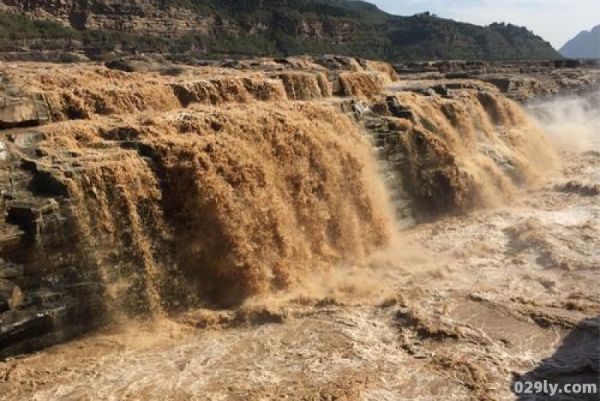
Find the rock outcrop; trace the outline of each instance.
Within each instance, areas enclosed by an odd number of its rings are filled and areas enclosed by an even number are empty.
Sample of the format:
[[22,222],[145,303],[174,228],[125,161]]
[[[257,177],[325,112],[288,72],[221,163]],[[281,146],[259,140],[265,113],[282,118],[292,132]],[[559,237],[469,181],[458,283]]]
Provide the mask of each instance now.
[[51,172],[40,168],[32,161],[42,137],[38,131],[23,129],[2,136],[1,143],[5,155],[0,162],[1,201],[0,210],[4,217],[0,223],[0,358],[15,354],[32,351],[73,337],[96,326],[104,321],[104,304],[100,279],[96,276],[79,268],[84,256],[73,248],[73,219],[68,206],[54,200],[64,195],[64,187],[55,181]]
[[46,103],[41,99],[33,97],[5,97],[1,99],[0,108],[0,128],[6,128],[30,125],[38,125],[49,121],[50,117]]
[[174,36],[193,30],[207,34],[215,23],[214,19],[190,12],[188,9],[169,4],[163,1],[151,0],[137,0],[119,1],[111,0],[90,2],[77,0],[66,0],[56,1],[52,0],[34,1],[5,0],[1,2],[0,9],[7,11],[24,13],[33,18],[53,21],[80,30],[103,30]]
[[[558,53],[545,41],[524,28],[511,25],[498,24],[482,27],[442,19],[427,13],[408,17],[390,15],[365,2],[345,0],[314,0],[292,1],[285,0],[251,1],[181,0],[173,3],[160,0],[130,0],[126,1],[104,0],[87,1],[73,0],[49,0],[29,1],[1,0],[0,9],[13,15],[2,14],[0,18],[8,20],[6,37],[0,37],[0,46],[7,51],[41,58],[51,50],[62,50],[55,56],[65,58],[64,51],[84,52],[91,57],[100,58],[111,52],[140,53],[159,53],[189,60],[230,56],[246,56],[330,53],[397,61],[411,59],[522,59],[559,58]],[[17,44],[12,38],[22,39]]]
[[585,94],[600,90],[600,64],[593,61],[561,60],[548,60],[546,61],[526,61],[494,62],[478,61],[474,62],[464,61],[445,61],[396,64],[396,70],[408,81],[422,80],[433,81],[449,79],[477,79],[492,84],[508,97],[521,102],[546,97]]

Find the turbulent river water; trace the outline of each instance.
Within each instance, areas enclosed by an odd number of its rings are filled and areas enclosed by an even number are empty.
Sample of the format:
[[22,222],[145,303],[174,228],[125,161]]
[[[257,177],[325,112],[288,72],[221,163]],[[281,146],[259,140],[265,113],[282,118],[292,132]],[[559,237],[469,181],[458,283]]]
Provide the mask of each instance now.
[[[511,372],[527,372],[554,354],[565,336],[584,318],[600,314],[600,253],[598,245],[600,206],[596,198],[557,188],[569,181],[596,183],[600,168],[600,152],[565,155],[565,173],[542,189],[522,195],[513,205],[419,226],[403,232],[404,242],[374,258],[369,266],[347,267],[314,279],[320,283],[287,299],[254,299],[231,316],[224,312],[196,311],[176,321],[114,325],[88,337],[0,365],[0,399],[65,400],[105,400],[304,399],[319,399],[414,400],[457,399],[511,399]],[[591,351],[581,341],[572,351],[571,373],[581,371]]]
[[[520,189],[511,199],[489,207],[416,225],[393,233],[389,246],[356,263],[349,261],[327,271],[304,269],[302,282],[288,291],[250,297],[241,306],[230,309],[197,309],[172,317],[158,316],[151,321],[116,318],[116,322],[82,338],[40,352],[0,363],[0,400],[277,400],[535,400],[514,393],[514,382],[521,379],[597,381],[600,302],[600,133],[597,110],[572,101],[531,105],[530,109],[541,129],[549,135],[561,162],[555,173],[531,189]],[[589,395],[574,399],[598,399]]]

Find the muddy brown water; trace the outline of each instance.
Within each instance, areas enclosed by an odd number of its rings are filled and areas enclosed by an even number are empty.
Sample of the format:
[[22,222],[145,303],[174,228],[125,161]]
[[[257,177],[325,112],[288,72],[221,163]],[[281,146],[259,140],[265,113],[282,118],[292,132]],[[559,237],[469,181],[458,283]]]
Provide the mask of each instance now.
[[[361,266],[342,266],[318,277],[318,282],[287,294],[249,300],[238,312],[238,319],[227,319],[223,312],[197,311],[173,319],[115,325],[78,340],[0,364],[0,400],[229,400],[296,399],[411,400],[517,399],[510,387],[514,376],[534,372],[561,347],[563,339],[583,321],[600,315],[600,235],[600,203],[597,198],[558,190],[563,181],[593,181],[600,170],[600,152],[566,153],[564,173],[537,191],[522,193],[514,204],[417,226],[402,233],[402,240]],[[582,363],[580,358],[572,358],[572,364]],[[265,320],[251,316],[271,316]],[[582,366],[572,366],[571,373]]]
[[[513,392],[515,380],[552,378],[591,380],[598,374],[597,336],[600,311],[600,203],[593,190],[600,185],[600,154],[597,145],[569,147],[562,137],[552,139],[559,150],[560,171],[548,168],[554,149],[518,106],[497,93],[449,98],[396,94],[397,101],[407,103],[419,119],[394,122],[412,134],[405,136],[415,192],[434,191],[440,175],[448,181],[456,206],[469,211],[395,232],[373,161],[361,129],[351,118],[329,104],[294,103],[281,100],[283,89],[270,92],[278,102],[256,103],[239,80],[225,80],[226,88],[239,87],[237,103],[218,108],[200,103],[183,112],[176,97],[158,95],[151,104],[137,104],[127,91],[110,94],[125,106],[123,116],[115,114],[120,108],[98,110],[88,107],[92,97],[80,92],[81,111],[91,119],[44,126],[46,162],[62,168],[77,154],[80,174],[68,182],[68,191],[81,214],[76,216],[82,237],[137,260],[122,282],[107,276],[108,295],[116,304],[131,295],[131,304],[140,301],[155,315],[153,322],[115,317],[115,323],[76,340],[0,363],[0,400],[374,400],[530,400]],[[242,304],[225,310],[195,309],[167,317],[163,309],[168,300],[206,293],[226,304]],[[187,281],[169,274],[172,260],[158,251],[175,238],[184,251],[178,265],[187,270]],[[151,166],[143,155],[118,148],[123,136],[133,135],[159,156],[160,163]],[[384,83],[349,74],[348,89],[377,93]],[[106,95],[102,79],[121,84],[117,73],[89,73],[100,98]],[[172,86],[133,80],[128,83],[145,96]],[[569,136],[556,119],[538,121],[544,130]],[[232,258],[223,258],[223,244],[233,247]],[[156,111],[157,115],[128,115],[137,111]],[[61,76],[67,83],[83,73]],[[196,276],[199,285],[183,286]],[[283,178],[284,170],[300,172]]]

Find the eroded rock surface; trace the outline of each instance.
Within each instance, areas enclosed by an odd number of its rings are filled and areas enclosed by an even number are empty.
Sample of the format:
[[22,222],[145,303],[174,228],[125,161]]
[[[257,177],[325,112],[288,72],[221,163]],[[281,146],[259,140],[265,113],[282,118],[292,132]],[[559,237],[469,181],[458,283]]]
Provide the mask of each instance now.
[[508,97],[519,102],[527,101],[558,96],[579,95],[593,93],[600,88],[600,75],[597,62],[593,61],[582,62],[575,60],[523,61],[519,62],[451,61],[430,62],[399,64],[395,66],[398,72],[406,76],[411,80],[419,79],[432,80],[457,79],[476,79],[493,84]]

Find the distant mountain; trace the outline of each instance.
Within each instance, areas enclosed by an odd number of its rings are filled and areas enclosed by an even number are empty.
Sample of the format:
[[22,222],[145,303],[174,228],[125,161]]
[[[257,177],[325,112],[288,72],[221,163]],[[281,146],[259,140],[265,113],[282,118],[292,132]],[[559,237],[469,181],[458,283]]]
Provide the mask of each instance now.
[[484,27],[442,19],[428,13],[407,17],[393,16],[382,11],[372,4],[355,0],[63,0],[38,0],[34,1],[0,0],[0,49],[7,50],[23,48],[82,50],[101,52],[121,51],[152,52],[199,58],[269,55],[289,55],[305,53],[333,53],[388,60],[394,62],[419,59],[536,59],[560,57],[550,44],[526,29],[512,25],[496,24]]
[[577,36],[566,43],[559,51],[563,57],[581,59],[600,59],[600,24],[589,31],[582,31]]

